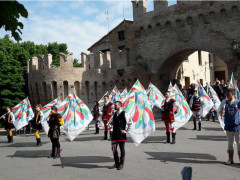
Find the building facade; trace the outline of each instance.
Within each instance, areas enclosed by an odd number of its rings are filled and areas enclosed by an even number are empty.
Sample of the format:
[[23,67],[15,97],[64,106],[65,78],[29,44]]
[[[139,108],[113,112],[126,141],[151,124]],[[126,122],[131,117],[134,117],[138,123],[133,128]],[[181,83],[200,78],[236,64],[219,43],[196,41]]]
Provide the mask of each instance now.
[[228,69],[226,63],[218,57],[208,52],[202,51],[197,51],[187,57],[183,62],[178,69],[175,77],[176,81],[187,88],[193,83],[196,83],[198,79],[204,87],[207,83],[209,84],[210,82],[214,83],[216,79],[227,81],[229,79],[228,76]]
[[[89,48],[90,54],[81,53],[81,59],[83,67],[73,68],[72,58],[72,54],[60,54],[60,66],[56,67],[52,66],[52,57],[50,54],[31,58],[28,63],[28,74],[30,98],[32,104],[40,103],[45,104],[58,96],[64,99],[69,92],[74,92],[87,104],[91,106],[95,100],[101,98],[106,91],[111,91],[115,84],[122,90],[126,87],[130,88],[138,78],[141,82],[146,89],[150,81],[162,91],[166,90],[169,82],[179,77],[180,82],[185,82],[185,77],[190,77],[190,82],[195,81],[197,74],[204,82],[211,77],[211,73],[215,76],[227,77],[233,72],[237,80],[240,76],[238,56],[231,46],[233,39],[240,40],[240,15],[239,10],[240,6],[240,2],[236,1],[178,1],[176,5],[168,6],[167,0],[158,1],[154,1],[154,10],[148,12],[146,0],[132,1],[133,11],[133,21],[125,20]],[[185,60],[195,59],[199,56],[198,52],[202,52],[202,66],[192,75],[194,65],[189,60],[189,65]],[[218,58],[210,63],[204,60],[209,58],[207,52]],[[216,62],[222,60],[227,66]],[[210,64],[215,62],[214,70]],[[179,73],[178,71],[181,66],[183,71]]]

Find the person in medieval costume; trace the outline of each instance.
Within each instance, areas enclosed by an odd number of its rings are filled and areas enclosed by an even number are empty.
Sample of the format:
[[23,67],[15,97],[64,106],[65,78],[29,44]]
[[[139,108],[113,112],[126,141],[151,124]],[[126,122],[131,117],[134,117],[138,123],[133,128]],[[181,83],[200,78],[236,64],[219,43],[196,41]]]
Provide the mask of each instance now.
[[201,104],[205,103],[204,102],[204,101],[202,97],[198,96],[198,92],[195,90],[189,104],[193,113],[193,117],[194,115],[193,120],[194,126],[193,130],[197,130],[197,128],[196,124],[198,119],[198,125],[199,129],[198,130],[201,131],[201,109],[202,111]]
[[[172,130],[172,140],[171,144],[175,144],[176,142],[176,133],[174,127],[172,126],[175,120],[174,118],[174,114],[176,114],[178,112],[179,108],[180,105],[174,99],[170,98],[170,93],[168,90],[165,94],[165,99],[162,103],[162,109],[161,107],[162,113],[162,120],[163,120],[165,124],[166,130],[167,139],[165,143],[170,143],[170,131]],[[171,130],[170,129],[171,127]]]
[[14,127],[13,122],[15,118],[12,112],[11,113],[11,109],[12,108],[8,107],[6,109],[7,112],[3,115],[2,115],[0,119],[3,119],[2,123],[5,128],[5,129],[7,132],[7,136],[8,140],[7,143],[13,143],[12,127],[13,129]]
[[[214,105],[210,110],[208,114],[207,115],[207,121],[209,121],[211,115],[213,122],[215,122],[215,110]],[[211,92],[209,91],[208,90],[208,95],[214,104],[216,103],[216,102],[212,96]]]
[[[51,157],[55,159],[60,157],[60,152],[61,152],[59,139],[60,135],[60,125],[61,127],[64,123],[64,121],[62,117],[58,112],[57,114],[57,108],[56,106],[52,106],[51,109],[51,114],[47,120],[49,124],[49,129],[48,136],[50,139],[52,143],[52,154],[48,157],[51,158]],[[57,152],[56,154],[56,150],[57,148]]]
[[[104,105],[101,113],[103,122],[104,124],[104,140],[107,140],[108,138],[107,139],[108,135],[108,129],[109,129],[108,125],[109,125],[108,123],[110,119],[114,109],[114,104],[109,100],[109,96],[107,95],[105,95],[104,98]],[[111,134],[110,135],[111,137]]]
[[[109,169],[113,169],[117,168],[117,170],[122,170],[124,166],[125,160],[125,143],[127,140],[127,135],[126,137],[127,132],[131,129],[132,123],[131,121],[127,122],[126,119],[125,115],[125,111],[121,108],[122,104],[120,101],[116,101],[115,104],[115,111],[110,120],[109,123],[113,125],[113,130],[111,139],[111,143],[114,159],[115,163],[113,166],[109,167]],[[119,146],[121,152],[120,161],[119,159],[118,150],[118,146]]]
[[34,131],[34,134],[36,138],[37,143],[36,146],[40,146],[42,145],[40,136],[39,132],[43,129],[41,123],[41,122],[43,119],[42,107],[41,104],[37,104],[36,107],[36,113],[35,111],[33,119],[30,122],[31,125]]
[[99,117],[99,105],[97,101],[94,101],[94,106],[92,110],[93,118],[94,121],[95,119],[95,126],[96,132],[93,134],[99,134],[99,128],[100,124]]
[[237,147],[239,159],[240,162],[240,144],[239,140],[240,130],[240,110],[239,112],[240,105],[240,101],[236,99],[235,98],[235,91],[234,89],[230,89],[228,90],[227,91],[227,100],[225,100],[221,103],[220,108],[221,118],[224,118],[224,125],[225,123],[224,129],[226,132],[227,137],[228,141],[228,150],[227,150],[229,158],[227,162],[226,161],[226,165],[229,165],[234,163],[233,159],[234,153],[234,140],[235,140]]

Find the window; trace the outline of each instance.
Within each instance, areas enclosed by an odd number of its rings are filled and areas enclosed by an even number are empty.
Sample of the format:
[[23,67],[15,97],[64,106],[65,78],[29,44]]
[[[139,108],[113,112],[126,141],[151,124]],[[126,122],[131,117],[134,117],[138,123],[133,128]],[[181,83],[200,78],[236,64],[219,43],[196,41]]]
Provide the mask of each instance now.
[[120,31],[119,30],[118,35],[119,40],[125,40],[125,31]]
[[64,98],[66,98],[67,97],[69,92],[68,89],[68,81],[63,81],[64,94]]
[[198,51],[198,56],[199,66],[202,66],[202,58],[201,51]]
[[200,79],[200,82],[203,87],[203,79]]
[[118,49],[120,50],[124,50],[125,48],[124,44],[123,46],[119,46]]
[[75,81],[74,84],[74,88],[77,96],[80,96],[80,82],[79,81]]
[[98,87],[97,89],[98,85],[98,82],[96,80],[94,83],[95,97],[96,102],[98,99],[97,95],[98,93]]
[[103,53],[104,53],[108,51],[110,52],[110,49],[105,49],[103,50],[99,50]]
[[90,85],[89,81],[85,81],[86,91],[87,97],[87,101],[89,104],[90,91]]
[[209,54],[209,67],[213,68],[213,59],[211,54]]
[[57,83],[58,82],[54,81],[52,83],[52,96],[54,99],[57,98],[58,94],[57,89]]

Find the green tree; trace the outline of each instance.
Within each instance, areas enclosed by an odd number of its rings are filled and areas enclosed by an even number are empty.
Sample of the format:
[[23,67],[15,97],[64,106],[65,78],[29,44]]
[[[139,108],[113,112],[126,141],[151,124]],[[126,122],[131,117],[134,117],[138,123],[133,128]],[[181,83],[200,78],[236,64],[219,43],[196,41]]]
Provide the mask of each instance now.
[[19,18],[22,17],[27,18],[28,16],[28,12],[23,5],[19,3],[16,1],[0,1],[0,29],[4,27],[5,31],[10,31],[15,40],[19,41],[20,40],[21,40],[20,34],[22,34],[22,30],[24,26],[22,22],[19,21]]
[[73,67],[82,67],[82,65],[83,64],[79,63],[79,59],[74,59],[73,62]]
[[24,94],[22,90],[24,86],[25,83],[23,75],[23,67],[19,61],[19,60],[14,57],[13,55],[15,51],[13,47],[16,45],[11,40],[10,41],[8,36],[4,37],[6,38],[0,39],[0,68],[1,66],[0,73],[0,97],[1,95],[0,101],[1,107],[0,111],[2,115],[7,105],[12,107],[16,105],[18,103],[24,98]]
[[[0,98],[0,114],[5,110],[6,106],[14,106],[21,101],[24,97],[29,96],[28,89],[27,61],[34,56],[44,55],[49,53],[53,54],[53,58],[55,62],[52,63],[55,65],[59,62],[59,53],[62,52],[66,54],[68,53],[67,46],[66,44],[50,43],[47,45],[37,45],[33,42],[28,41],[20,43],[11,40],[7,34],[4,38],[0,39]],[[80,67],[77,58],[75,62],[76,67]]]
[[58,66],[60,65],[60,58],[59,53],[63,53],[68,54],[67,45],[63,43],[64,44],[59,44],[56,42],[52,42],[54,43],[48,43],[48,48],[47,46],[48,53],[52,54],[53,56],[53,65]]

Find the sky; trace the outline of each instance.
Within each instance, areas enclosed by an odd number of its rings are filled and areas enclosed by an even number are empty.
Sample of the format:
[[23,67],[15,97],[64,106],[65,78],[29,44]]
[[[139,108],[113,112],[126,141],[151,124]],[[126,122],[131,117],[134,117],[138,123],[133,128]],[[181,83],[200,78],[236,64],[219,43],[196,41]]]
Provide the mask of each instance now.
[[[30,1],[28,0],[18,1],[23,4],[28,11],[29,15],[27,19],[21,18],[20,21],[24,23],[24,28],[22,31],[22,41],[32,41],[36,44],[47,44],[50,42],[66,43],[68,47],[69,52],[73,52],[73,57],[79,59],[82,51],[88,53],[87,49],[108,32],[108,25],[107,16],[105,12],[108,11],[109,25],[110,30],[119,24],[124,19],[131,20],[133,19],[132,10],[132,5],[131,0],[97,0],[99,1],[90,0],[72,1],[74,0],[64,1],[60,1],[52,0],[48,1],[40,0]],[[153,10],[153,0],[148,0],[148,11]],[[4,37],[5,35],[10,33],[0,29],[0,38]],[[168,4],[171,5],[177,2],[174,0]]]

